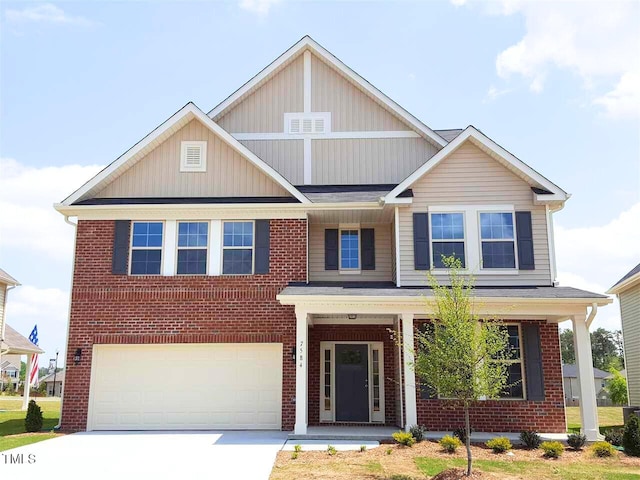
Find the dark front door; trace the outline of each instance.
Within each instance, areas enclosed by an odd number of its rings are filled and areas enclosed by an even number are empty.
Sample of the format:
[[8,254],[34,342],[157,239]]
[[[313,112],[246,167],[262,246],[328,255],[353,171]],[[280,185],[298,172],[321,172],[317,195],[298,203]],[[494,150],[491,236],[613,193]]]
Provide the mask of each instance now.
[[336,421],[359,422],[369,422],[369,398],[368,375],[368,344],[336,344],[335,349],[336,362],[335,366],[336,384]]

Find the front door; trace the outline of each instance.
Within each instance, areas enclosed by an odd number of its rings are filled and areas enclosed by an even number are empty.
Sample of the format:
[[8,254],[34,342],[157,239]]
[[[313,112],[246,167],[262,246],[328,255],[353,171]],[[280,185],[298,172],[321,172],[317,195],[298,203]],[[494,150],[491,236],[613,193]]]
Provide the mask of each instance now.
[[336,408],[335,415],[336,421],[355,422],[369,422],[369,397],[368,374],[368,344],[336,344],[335,348],[336,402]]

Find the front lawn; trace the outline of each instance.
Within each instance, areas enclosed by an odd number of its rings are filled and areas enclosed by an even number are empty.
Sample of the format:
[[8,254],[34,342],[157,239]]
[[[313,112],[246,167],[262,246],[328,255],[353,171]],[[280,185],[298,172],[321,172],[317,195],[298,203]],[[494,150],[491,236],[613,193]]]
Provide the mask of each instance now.
[[43,412],[43,426],[42,433],[34,433],[26,434],[24,420],[27,412],[21,410],[23,400],[9,397],[0,397],[0,451],[6,450],[52,438],[57,435],[50,432],[58,424],[60,416],[60,399],[35,399]]
[[[622,407],[598,407],[598,415],[600,430],[603,433],[612,428],[623,428],[623,416]],[[579,407],[566,407],[567,429],[571,432],[579,432],[581,423],[580,418],[580,412]]]

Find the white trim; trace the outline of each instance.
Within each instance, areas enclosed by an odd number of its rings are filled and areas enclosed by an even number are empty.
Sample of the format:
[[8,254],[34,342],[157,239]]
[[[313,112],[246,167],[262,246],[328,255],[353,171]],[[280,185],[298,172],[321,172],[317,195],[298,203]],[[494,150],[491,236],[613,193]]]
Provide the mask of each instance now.
[[303,180],[304,184],[312,184],[312,149],[311,138],[305,137],[303,141]]
[[383,139],[406,138],[420,138],[421,136],[413,131],[329,131],[323,134],[313,134],[309,135],[303,134],[294,134],[288,133],[288,128],[285,122],[284,132],[262,133],[241,132],[230,134],[235,138],[242,141],[249,140],[300,140],[305,138],[336,139]]
[[331,318],[323,318],[313,317],[312,320],[314,325],[393,325],[393,318],[375,317],[367,315],[358,315],[356,319],[350,319],[343,316],[338,316]]
[[547,240],[549,252],[550,264],[550,268],[551,284],[556,286],[557,278],[555,247],[555,244],[552,213],[549,205],[545,205],[545,214],[547,233]]
[[311,65],[311,52],[308,50],[303,53],[303,84],[304,94],[303,92],[304,100],[304,112],[307,113],[311,112],[311,90],[312,86]]
[[294,433],[298,435],[302,435],[307,434],[308,414],[308,329],[307,312],[296,308],[296,363],[295,418]]
[[394,213],[394,219],[395,241],[395,256],[396,286],[401,288],[401,265],[400,242],[400,226],[399,209],[396,205]]
[[210,221],[210,252],[208,260],[209,261],[208,270],[208,274],[212,276],[220,276],[222,272],[222,220],[216,219]]
[[[331,112],[311,112],[307,113],[299,112],[288,112],[283,115],[284,122],[283,127],[284,137],[286,134],[286,139],[312,138],[324,138],[327,134],[331,132]],[[311,120],[311,131],[304,133],[302,125],[305,120]],[[322,119],[323,121],[323,127],[322,131],[315,131],[315,120]],[[292,131],[291,124],[293,120],[299,120],[299,131],[297,132]],[[264,134],[256,134],[260,136]]]
[[[513,208],[497,211],[488,211],[483,209],[479,209],[476,211],[477,219],[477,231],[479,246],[480,272],[481,271],[488,273],[513,273],[517,274],[519,270],[518,250],[515,212],[514,212]],[[512,219],[513,235],[513,239],[483,239],[482,235],[481,216],[484,213],[509,213]],[[484,267],[484,262],[482,250],[482,246],[483,242],[509,242],[513,243],[514,253],[514,267],[508,267],[504,268],[496,267]]]
[[418,424],[417,411],[416,385],[414,364],[415,360],[414,351],[414,314],[410,313],[401,313],[402,327],[403,368],[404,375],[405,420],[404,427],[407,432],[411,426]]
[[468,126],[465,130],[435,155],[410,175],[385,197],[385,201],[393,199],[410,187],[424,175],[435,167],[459,147],[467,140],[471,139],[497,154],[503,160],[526,176],[531,183],[541,186],[555,195],[541,195],[545,200],[554,201],[564,201],[568,199],[569,195],[552,182],[547,179],[472,126]]
[[164,250],[162,258],[162,276],[173,276],[177,267],[177,224],[177,220],[166,220],[165,222],[164,242],[163,246]]
[[636,283],[636,282],[640,280],[640,272],[639,272],[619,283],[615,285],[604,293],[610,294],[614,294],[618,295],[626,290]]
[[[351,224],[340,224],[338,231],[339,235],[338,239],[339,261],[338,269],[340,274],[361,274],[361,256],[362,252],[361,243],[361,230],[359,224],[349,225]],[[358,266],[354,268],[342,268],[342,231],[356,231],[358,239]]]
[[259,85],[274,73],[282,66],[294,58],[301,52],[307,50],[320,57],[340,72],[367,94],[382,104],[422,134],[437,146],[443,147],[447,145],[446,141],[403,108],[363,78],[308,36],[305,36],[269,65],[208,113],[211,118],[216,118]]
[[159,137],[170,130],[174,125],[184,117],[197,119],[230,146],[236,150],[256,167],[272,179],[302,203],[311,203],[308,199],[281,175],[208,117],[194,104],[190,102],[121,156],[96,175],[63,201],[62,205],[69,206],[106,180],[131,160]]
[[[206,172],[207,166],[207,141],[181,141],[180,156],[180,172],[186,173],[193,172]],[[200,164],[196,166],[191,166],[186,164],[187,150],[190,147],[198,147],[200,156]]]

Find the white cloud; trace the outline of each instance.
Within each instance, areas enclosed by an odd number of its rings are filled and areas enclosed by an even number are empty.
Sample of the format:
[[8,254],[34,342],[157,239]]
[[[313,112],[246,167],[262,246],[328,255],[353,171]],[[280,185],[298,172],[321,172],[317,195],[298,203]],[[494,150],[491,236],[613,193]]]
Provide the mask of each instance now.
[[280,3],[281,0],[239,0],[239,7],[244,10],[262,16],[266,16],[273,5]]
[[0,159],[0,224],[3,228],[0,232],[0,247],[5,251],[21,249],[46,255],[53,259],[65,261],[72,257],[73,229],[63,221],[63,217],[53,209],[53,204],[60,201],[99,171],[103,167],[71,165],[56,167],[28,167],[12,159]]
[[623,75],[614,89],[606,94],[594,100],[594,104],[602,105],[609,116],[613,118],[633,118],[639,115],[640,107],[640,73],[636,72],[630,72]]
[[63,25],[63,24],[87,27],[94,25],[94,22],[86,18],[79,16],[73,16],[66,13],[60,8],[52,4],[48,3],[40,5],[25,8],[21,10],[7,9],[5,12],[5,17],[8,22],[17,23],[25,23],[29,22],[38,23],[45,23]]
[[503,89],[499,89],[492,85],[487,92],[483,103],[489,103],[504,95],[513,91],[513,89],[507,88]]

